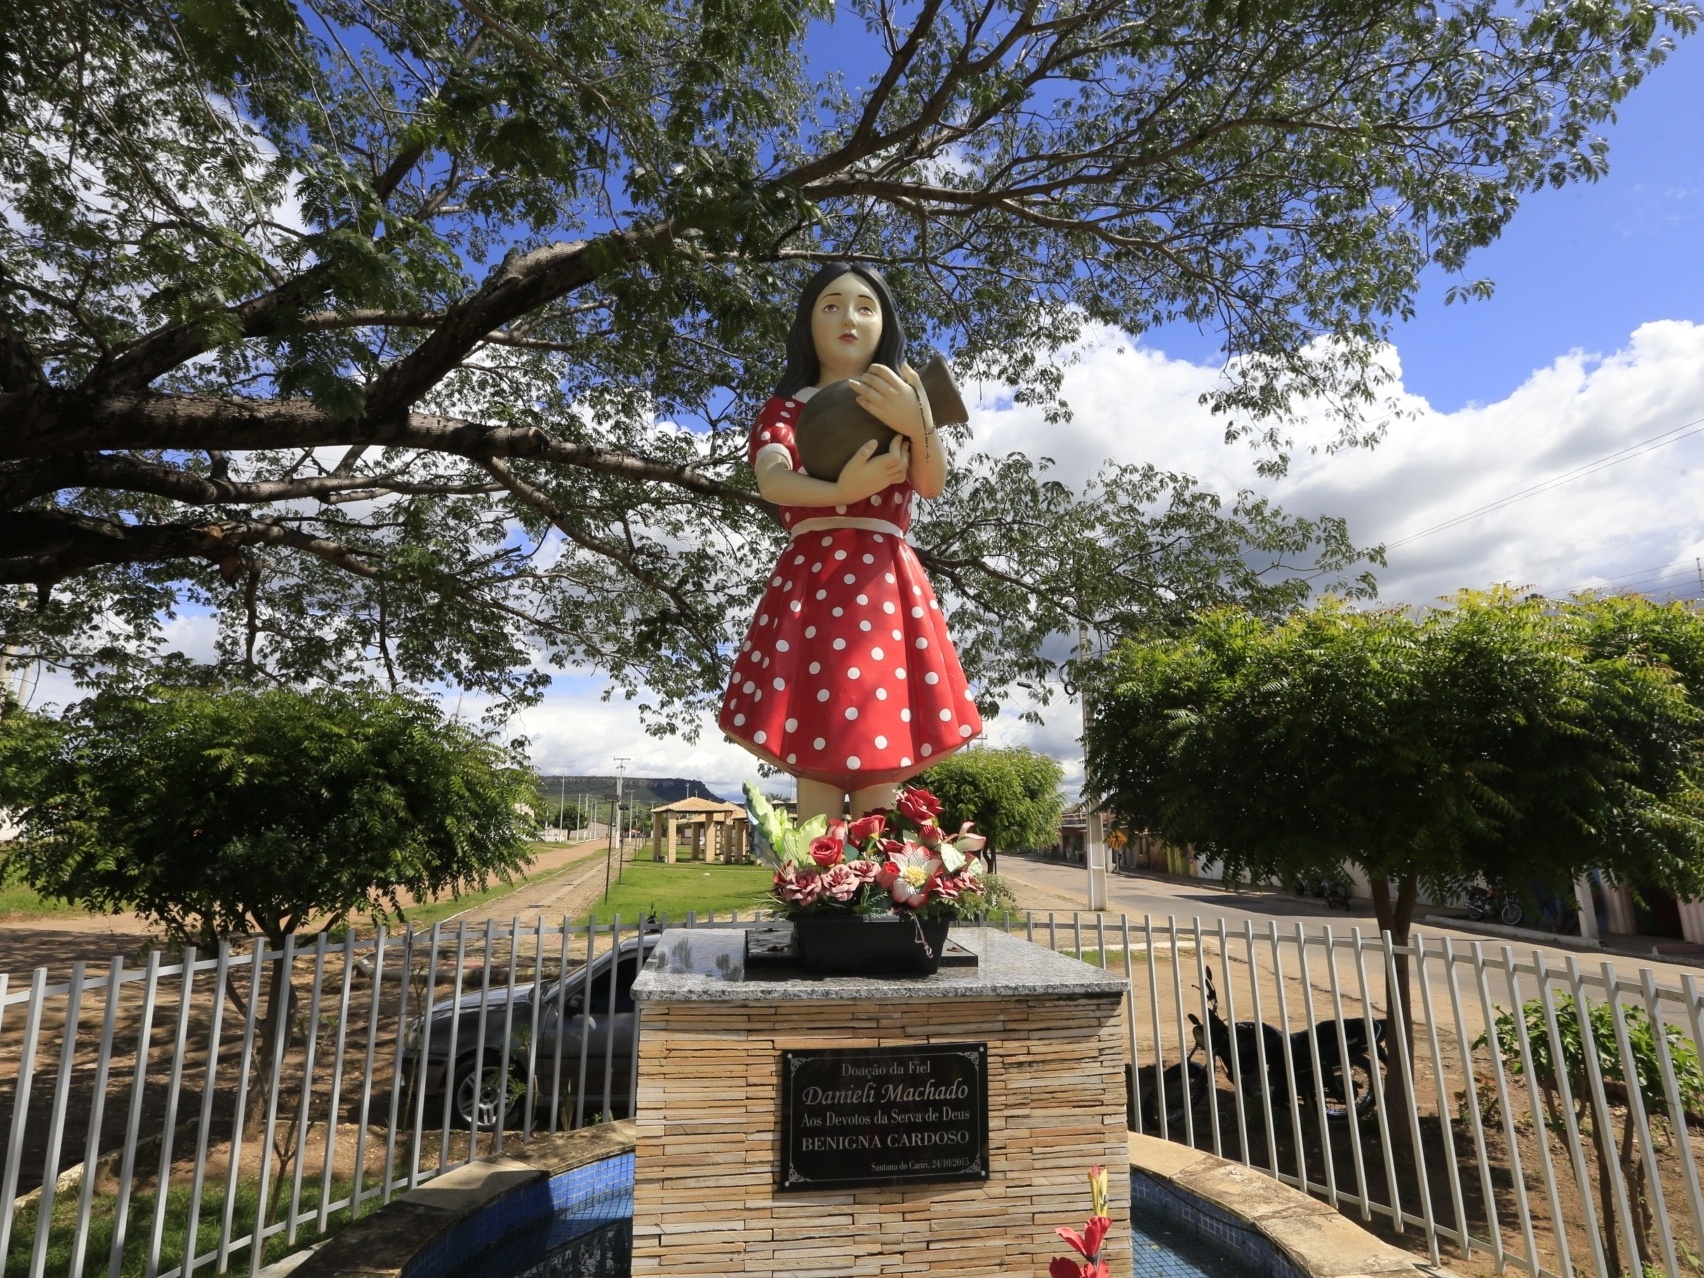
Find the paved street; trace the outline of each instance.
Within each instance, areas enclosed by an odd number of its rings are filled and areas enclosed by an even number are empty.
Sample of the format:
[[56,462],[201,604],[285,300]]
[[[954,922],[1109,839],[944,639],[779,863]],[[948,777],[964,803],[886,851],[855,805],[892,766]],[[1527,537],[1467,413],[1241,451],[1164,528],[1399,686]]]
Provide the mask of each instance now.
[[[1204,928],[1216,932],[1221,916],[1230,932],[1241,934],[1245,921],[1253,922],[1257,934],[1264,934],[1275,921],[1282,933],[1292,933],[1298,920],[1313,929],[1327,923],[1339,935],[1358,925],[1365,935],[1377,934],[1370,903],[1358,902],[1347,912],[1328,909],[1323,904],[1276,893],[1230,891],[1206,881],[1145,875],[1108,874],[1108,914],[1128,914],[1137,922],[1147,913],[1162,925],[1168,915],[1176,916],[1181,930],[1200,915]],[[1570,956],[1591,973],[1606,959],[1614,963],[1619,973],[1630,976],[1643,967],[1651,967],[1659,983],[1677,989],[1683,973],[1697,977],[1704,963],[1697,959],[1661,959],[1539,943],[1534,940],[1441,926],[1425,920],[1425,906],[1420,908],[1413,930],[1428,936],[1448,936],[1462,948],[1480,941],[1488,958],[1500,958],[1503,945],[1511,946],[1518,959],[1528,959],[1536,946],[1558,967]],[[1001,855],[997,871],[1014,885],[1026,908],[1066,912],[1087,909],[1086,872],[1082,866],[1027,856]]]

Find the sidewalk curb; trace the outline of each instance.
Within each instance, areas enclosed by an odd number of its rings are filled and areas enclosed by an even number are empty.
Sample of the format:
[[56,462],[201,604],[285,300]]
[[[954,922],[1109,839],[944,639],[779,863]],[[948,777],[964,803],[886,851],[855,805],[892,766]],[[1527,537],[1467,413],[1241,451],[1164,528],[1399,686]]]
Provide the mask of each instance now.
[[1421,921],[1450,928],[1454,930],[1509,938],[1561,948],[1600,953],[1627,953],[1620,949],[1606,949],[1599,940],[1568,934],[1561,934],[1486,921],[1436,915],[1425,915]]

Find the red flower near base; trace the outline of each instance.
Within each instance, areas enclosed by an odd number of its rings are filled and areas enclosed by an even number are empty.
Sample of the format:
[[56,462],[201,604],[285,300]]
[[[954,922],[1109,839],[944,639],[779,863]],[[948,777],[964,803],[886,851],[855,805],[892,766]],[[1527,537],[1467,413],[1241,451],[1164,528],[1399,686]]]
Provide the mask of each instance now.
[[818,867],[826,869],[842,862],[844,844],[840,839],[825,835],[813,839],[809,846],[809,854]]
[[902,814],[920,826],[931,823],[942,809],[941,801],[928,791],[920,788],[908,788],[899,794],[896,805]]
[[1055,1232],[1082,1257],[1081,1261],[1068,1257],[1055,1258],[1050,1265],[1048,1278],[1109,1278],[1109,1263],[1100,1258],[1101,1247],[1112,1222],[1106,1214],[1106,1175],[1103,1167],[1097,1165],[1089,1170],[1093,1215],[1086,1221],[1082,1234],[1068,1227],[1058,1227]]
[[878,811],[853,821],[850,826],[849,841],[857,848],[864,849],[871,838],[879,838],[883,833],[886,821],[885,814]]
[[1068,1257],[1058,1257],[1050,1263],[1049,1274],[1050,1278],[1110,1278],[1110,1269],[1107,1261],[1086,1262],[1080,1263]]
[[1092,1216],[1085,1224],[1084,1232],[1080,1234],[1069,1227],[1060,1227],[1055,1230],[1057,1234],[1080,1254],[1091,1261],[1097,1259],[1103,1239],[1111,1225],[1110,1218],[1103,1216]]

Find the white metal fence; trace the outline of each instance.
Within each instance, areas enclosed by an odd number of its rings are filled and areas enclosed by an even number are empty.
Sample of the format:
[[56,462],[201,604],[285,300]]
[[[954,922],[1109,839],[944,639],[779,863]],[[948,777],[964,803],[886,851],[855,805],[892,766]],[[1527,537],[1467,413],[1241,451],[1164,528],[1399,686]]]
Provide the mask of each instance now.
[[[66,980],[0,978],[0,1118],[5,1118],[0,1227],[6,1278],[54,1274],[154,1278],[258,1268],[439,1173],[538,1134],[630,1114],[640,1026],[627,989],[659,925],[516,922],[248,948],[72,968]],[[1417,936],[1407,947],[1327,928],[1256,928],[1096,915],[1028,915],[1003,922],[1036,942],[1125,974],[1130,1125],[1237,1159],[1324,1198],[1455,1268],[1608,1277],[1654,1267],[1672,1278],[1704,1276],[1704,1220],[1693,1126],[1704,1120],[1704,999],[1691,975],[1668,989],[1647,969],[1630,979],[1611,968]],[[1402,1006],[1406,962],[1413,1007]]]

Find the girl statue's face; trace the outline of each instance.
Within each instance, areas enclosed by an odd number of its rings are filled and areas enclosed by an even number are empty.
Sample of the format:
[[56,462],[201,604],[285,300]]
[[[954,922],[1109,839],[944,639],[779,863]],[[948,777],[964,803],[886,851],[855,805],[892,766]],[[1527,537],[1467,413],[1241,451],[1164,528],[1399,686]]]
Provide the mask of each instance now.
[[821,368],[820,386],[865,373],[873,359],[882,334],[882,315],[879,301],[870,285],[855,273],[848,272],[826,286],[815,301],[811,319],[813,341]]

